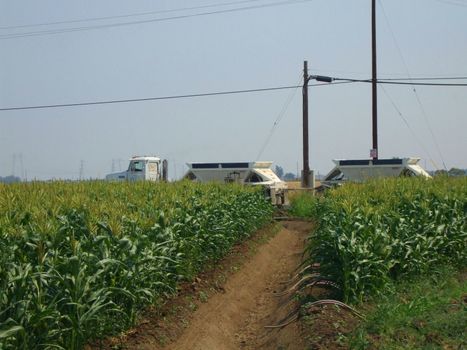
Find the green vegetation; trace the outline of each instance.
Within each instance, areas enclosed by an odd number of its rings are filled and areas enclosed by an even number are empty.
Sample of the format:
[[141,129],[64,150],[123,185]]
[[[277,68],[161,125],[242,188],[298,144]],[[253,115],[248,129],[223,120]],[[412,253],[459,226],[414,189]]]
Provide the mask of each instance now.
[[290,214],[297,217],[302,217],[302,218],[315,216],[315,211],[317,203],[316,197],[313,196],[305,192],[306,193],[301,193],[297,195],[292,195],[289,197],[291,202]]
[[210,184],[179,183],[175,184],[86,182],[74,183],[55,183],[0,185],[0,349],[32,349],[36,348],[81,349],[88,340],[118,331],[134,323],[141,308],[149,304],[156,304],[175,291],[178,281],[192,279],[206,264],[224,256],[233,245],[270,220],[272,215],[272,208],[259,189]]
[[438,265],[466,266],[467,260],[467,178],[446,178],[442,177],[429,181],[417,178],[397,178],[372,181],[362,184],[349,184],[330,191],[323,197],[316,199],[314,204],[305,205],[309,214],[318,220],[318,228],[310,238],[307,249],[310,263],[320,262],[320,274],[325,278],[339,284],[344,302],[361,302],[370,295],[383,294],[392,288],[393,281],[427,273]]
[[467,178],[438,177],[429,181],[417,178],[400,178],[376,180],[361,184],[348,184],[326,192],[324,196],[314,197],[304,194],[297,196],[292,204],[293,215],[312,217],[317,221],[317,229],[311,234],[307,248],[307,264],[319,263],[320,278],[336,283],[337,292],[344,301],[357,304],[359,310],[364,312],[366,318],[353,333],[344,335],[339,340],[339,346],[356,349],[459,349],[467,346],[465,327],[467,323],[467,308],[466,304],[467,286],[465,271],[467,264]]
[[448,268],[433,270],[432,274],[418,278],[409,283],[405,282],[396,284],[396,291],[370,304],[373,306],[366,312],[367,318],[348,338],[350,348],[355,349],[373,348],[378,349],[462,349],[467,348],[467,336],[466,332],[467,318],[467,281],[465,273],[458,273]]

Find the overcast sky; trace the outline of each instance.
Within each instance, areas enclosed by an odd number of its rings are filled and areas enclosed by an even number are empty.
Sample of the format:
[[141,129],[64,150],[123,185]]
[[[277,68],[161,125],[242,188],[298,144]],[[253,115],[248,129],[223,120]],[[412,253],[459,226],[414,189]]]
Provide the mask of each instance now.
[[[309,61],[310,74],[359,79],[371,78],[371,0],[324,0],[302,1],[267,0],[207,0],[123,1],[119,0],[43,1],[0,1],[0,108],[157,97],[285,86],[300,84],[304,59]],[[131,155],[156,155],[169,160],[171,177],[180,177],[185,170],[184,162],[270,160],[295,174],[302,166],[302,105],[300,88],[254,93],[101,105],[10,111],[0,111],[0,176],[15,174],[29,179],[68,178],[102,177],[113,170],[125,169]],[[467,0],[379,0],[377,4],[378,78],[421,77],[467,77]],[[380,158],[417,156],[428,169],[467,167],[467,87],[415,87],[386,85],[378,89]],[[371,85],[362,83],[310,87],[310,166],[322,175],[333,167],[332,159],[368,158],[371,145]]]

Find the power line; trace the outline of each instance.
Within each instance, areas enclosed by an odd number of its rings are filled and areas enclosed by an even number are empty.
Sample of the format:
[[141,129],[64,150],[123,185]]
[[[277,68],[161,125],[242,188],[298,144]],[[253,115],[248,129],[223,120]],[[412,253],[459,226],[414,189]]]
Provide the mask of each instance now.
[[[122,103],[151,101],[177,99],[201,97],[214,96],[237,94],[261,92],[282,90],[289,89],[294,89],[301,86],[294,85],[292,86],[284,86],[263,88],[239,90],[225,91],[204,93],[180,95],[166,96],[156,97],[140,98],[116,100],[85,102],[74,103],[58,104],[42,105],[30,106],[12,107],[0,108],[0,111],[31,110],[34,109],[44,109],[53,108],[72,107],[83,106],[100,105]],[[332,83],[332,85],[353,83],[345,81],[343,82],[338,82]],[[312,86],[325,86],[331,84],[313,84]]]
[[441,150],[434,133],[428,118],[427,114],[416,89],[414,86],[413,91],[415,95],[422,112],[422,114],[427,122],[428,128],[432,137],[442,162],[445,170],[448,170],[445,163],[444,158],[441,152]]
[[238,1],[228,2],[217,4],[206,5],[200,6],[179,8],[173,9],[162,10],[142,12],[127,14],[111,16],[95,17],[79,19],[50,22],[46,22],[33,24],[29,24],[6,26],[0,27],[0,30],[27,28],[45,26],[63,24],[81,23],[86,22],[107,20],[114,19],[134,17],[144,16],[158,14],[177,12],[189,11],[202,9],[236,5],[261,1],[265,0],[244,0],[242,1]]
[[[436,148],[443,164],[446,171],[447,169],[440,148],[430,123],[428,116],[422,103],[419,95],[415,87],[413,87],[413,91],[422,114],[424,118],[429,130],[434,142]],[[402,51],[396,39],[396,37],[393,31],[381,0],[379,0],[380,5],[382,9],[387,24],[389,28],[394,42],[398,50],[401,59],[403,63],[410,82],[412,86],[414,86],[413,81],[409,72],[408,66],[403,56]]]
[[[43,109],[69,107],[87,106],[96,105],[139,102],[177,99],[203,97],[237,94],[261,92],[282,90],[289,89],[294,89],[302,85],[293,85],[291,86],[284,86],[250,89],[212,92],[192,94],[178,95],[154,97],[127,99],[98,101],[71,103],[42,105],[29,106],[9,107],[0,108],[0,111],[31,110],[34,109]],[[396,81],[378,80],[378,84],[405,85],[441,86],[463,87],[467,87],[467,83],[465,84],[421,83],[412,83]],[[354,83],[371,83],[371,79],[366,79],[362,80],[358,79],[340,78],[333,78],[333,83],[326,83],[310,84],[307,86],[324,86],[345,84]]]
[[436,86],[455,87],[467,87],[467,83],[423,83],[405,82],[397,81],[399,82],[385,80],[382,80],[377,82],[383,84],[402,85],[423,86]]
[[424,144],[419,138],[409,124],[407,119],[402,113],[400,109],[384,87],[382,84],[380,87],[390,102],[409,130],[416,141],[421,147],[428,156],[431,162],[435,169],[439,169],[435,162],[433,161],[432,157],[428,151]]
[[[417,80],[452,80],[467,79],[467,72],[458,73],[454,73],[443,73],[446,74],[450,74],[450,76],[442,75],[434,75],[424,74],[420,75],[424,78],[415,77],[411,77],[412,79]],[[313,68],[313,72],[319,72],[323,73],[332,74],[336,73],[349,75],[351,74],[362,75],[366,75],[368,71],[359,71],[339,70],[331,68]],[[382,80],[384,76],[396,76],[400,73],[396,72],[389,72],[383,73],[379,72],[378,75]],[[399,78],[393,78],[383,79],[390,80],[409,80],[405,77],[401,77]]]
[[79,176],[79,180],[83,180],[84,178],[84,160],[82,160],[80,161]]
[[255,160],[259,160],[270,141],[273,135],[276,128],[279,124],[283,118],[287,111],[297,91],[300,86],[299,83],[302,78],[300,73],[300,77],[295,89],[291,91],[284,103],[270,130],[270,131],[263,144]]
[[107,28],[150,23],[175,20],[190,18],[195,17],[236,12],[272,7],[296,4],[309,2],[314,0],[291,0],[287,1],[281,1],[269,4],[256,5],[213,11],[182,15],[167,17],[157,18],[127,22],[123,22],[110,24],[105,24],[70,28],[54,29],[39,31],[25,32],[21,33],[0,35],[0,40],[36,36],[57,34],[81,31]]
[[449,5],[453,5],[455,6],[467,8],[467,3],[465,2],[458,1],[452,0],[435,0],[441,3],[447,4]]
[[[386,79],[383,80],[377,80],[378,85],[379,84],[401,85],[424,86],[434,86],[457,87],[467,87],[467,83],[428,83],[418,82],[420,83],[414,82],[393,81]],[[370,79],[360,79],[338,78],[333,78],[333,80],[338,81],[342,81],[366,83],[370,83],[373,81]]]
[[32,106],[16,107],[0,108],[0,111],[26,110],[33,109],[59,108],[64,107],[74,107],[81,106],[100,105],[109,104],[137,102],[152,101],[162,100],[177,99],[223,95],[234,94],[247,93],[269,91],[288,89],[294,88],[297,86],[284,86],[280,87],[276,87],[255,89],[216,92],[193,94],[180,95],[166,96],[157,97],[139,98],[130,99],[114,100],[98,101],[88,102],[70,103],[62,104],[40,105]]
[[417,78],[411,77],[409,73],[407,71],[409,78],[384,78],[385,81],[402,81],[406,80],[415,81],[426,81],[449,80],[467,80],[467,76],[458,77],[421,77]]

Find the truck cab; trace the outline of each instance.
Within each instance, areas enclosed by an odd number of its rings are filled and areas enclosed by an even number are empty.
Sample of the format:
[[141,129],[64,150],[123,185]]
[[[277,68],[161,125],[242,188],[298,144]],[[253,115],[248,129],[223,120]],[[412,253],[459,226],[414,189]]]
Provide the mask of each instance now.
[[129,165],[127,170],[123,172],[109,174],[106,176],[106,180],[121,181],[138,181],[142,180],[147,181],[159,181],[167,179],[167,160],[162,161],[159,157],[145,156],[134,156],[129,161]]

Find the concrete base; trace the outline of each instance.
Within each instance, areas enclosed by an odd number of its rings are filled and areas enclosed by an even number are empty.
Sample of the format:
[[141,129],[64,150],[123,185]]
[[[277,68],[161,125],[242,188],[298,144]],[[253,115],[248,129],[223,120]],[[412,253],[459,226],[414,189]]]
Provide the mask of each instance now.
[[307,175],[308,185],[307,187],[305,184],[305,179],[304,172],[302,169],[301,177],[302,175],[302,179],[301,184],[302,188],[314,188],[315,186],[315,179],[314,170],[310,170]]

